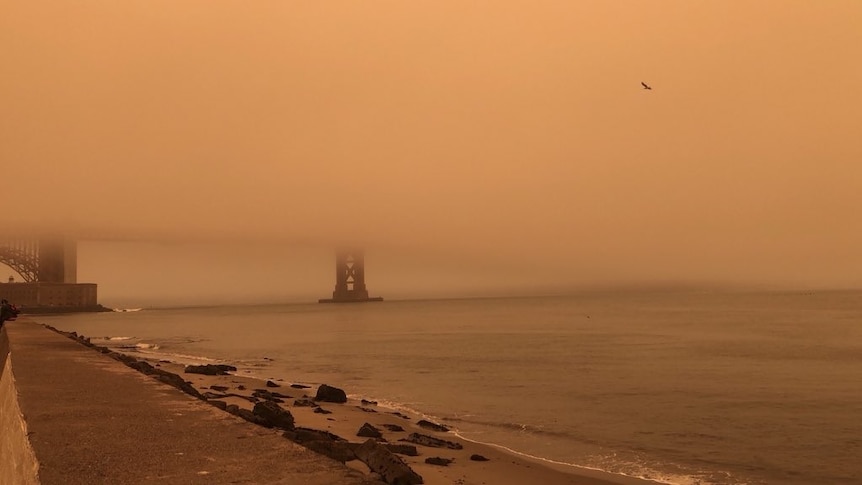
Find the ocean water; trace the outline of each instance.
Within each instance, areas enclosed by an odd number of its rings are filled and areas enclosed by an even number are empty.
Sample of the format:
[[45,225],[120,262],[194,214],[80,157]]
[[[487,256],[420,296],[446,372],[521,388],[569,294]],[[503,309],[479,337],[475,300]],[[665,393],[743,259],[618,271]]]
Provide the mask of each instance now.
[[862,292],[771,293],[702,291],[588,292],[552,297],[387,302],[355,305],[306,304],[145,310],[135,312],[37,317],[40,322],[104,340],[114,347],[186,363],[209,361],[235,363],[245,375],[311,384],[329,383],[351,394],[424,414],[456,428],[461,436],[549,460],[680,484],[862,484]]

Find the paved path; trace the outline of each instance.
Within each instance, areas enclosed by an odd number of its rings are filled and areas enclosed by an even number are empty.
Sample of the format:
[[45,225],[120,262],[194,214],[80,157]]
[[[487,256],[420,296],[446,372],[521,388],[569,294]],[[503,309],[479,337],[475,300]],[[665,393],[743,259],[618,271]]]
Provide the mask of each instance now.
[[30,432],[30,439],[40,464],[40,478],[43,485],[160,483],[165,484],[357,484],[380,483],[368,480],[363,474],[284,439],[275,431],[255,426],[142,374],[109,357],[23,318],[6,324],[10,344],[12,369],[19,394],[19,402]]

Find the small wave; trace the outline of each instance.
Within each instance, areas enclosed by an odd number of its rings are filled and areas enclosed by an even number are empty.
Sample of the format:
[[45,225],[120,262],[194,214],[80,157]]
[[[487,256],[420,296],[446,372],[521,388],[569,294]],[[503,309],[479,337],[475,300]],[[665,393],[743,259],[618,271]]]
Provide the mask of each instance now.
[[359,401],[362,399],[377,402],[377,407],[391,411],[396,411],[401,413],[426,419],[439,421],[437,418],[423,413],[407,404],[365,395],[355,394],[348,394],[347,398]]
[[[669,473],[660,473],[645,465],[632,463],[619,463],[617,459],[609,460],[617,465],[610,468],[573,463],[546,458],[519,451],[497,443],[479,440],[465,436],[462,431],[457,428],[457,423],[475,424],[520,433],[529,433],[558,438],[573,439],[569,433],[549,430],[527,424],[506,422],[502,423],[488,421],[477,419],[472,415],[464,415],[456,417],[441,417],[427,414],[408,404],[382,399],[350,394],[349,398],[358,400],[363,397],[377,402],[378,407],[399,412],[423,419],[446,424],[450,429],[451,434],[465,441],[499,449],[511,454],[554,465],[639,479],[667,485],[709,485],[713,482],[686,475]],[[590,443],[595,443],[591,440],[581,440]]]
[[499,449],[515,455],[558,466],[563,466],[578,469],[604,473],[611,475],[621,476],[639,479],[667,485],[708,485],[708,484],[692,477],[660,474],[641,468],[644,472],[632,473],[628,473],[609,470],[597,467],[589,466],[550,459],[515,450],[506,446],[491,442],[486,442],[469,438],[461,434],[457,430],[453,430],[453,434],[459,438],[466,441]]
[[[537,426],[522,423],[506,422],[498,422],[476,419],[471,416],[464,416],[462,417],[451,417],[443,419],[447,422],[473,424],[487,427],[519,432],[524,433],[528,433],[553,437],[571,439],[577,439],[569,433],[561,431],[550,430]],[[582,440],[588,443],[592,443],[592,440]]]
[[288,384],[283,384],[287,381],[280,380],[277,378],[269,376],[265,376],[261,374],[257,373],[253,370],[247,368],[239,367],[238,366],[238,370],[233,374],[240,375],[244,378],[246,378],[265,383],[267,381],[272,381],[281,385],[290,385]]
[[[222,361],[206,357],[194,355],[177,353],[165,352],[156,353],[154,352],[149,352],[154,359],[156,356],[161,360],[166,360],[178,364],[188,364],[211,363],[226,363]],[[161,348],[157,346],[154,350],[158,350]]]
[[142,308],[127,308],[123,309],[119,308],[113,308],[112,310],[115,312],[121,312],[119,313],[126,312],[137,312],[142,310]]
[[135,338],[136,337],[120,336],[113,336],[111,337],[104,337],[103,340],[110,341],[120,341],[131,340]]
[[153,344],[142,342],[138,342],[140,343],[136,343],[134,347],[140,350],[157,350],[161,347],[157,344]]
[[[554,465],[594,471],[620,476],[635,478],[668,485],[715,485],[721,483],[727,483],[725,479],[731,475],[725,471],[717,473],[712,472],[687,470],[672,463],[667,463],[671,469],[680,468],[680,472],[670,471],[659,471],[649,464],[638,460],[624,459],[615,453],[607,455],[588,458],[585,463],[575,463],[538,456],[523,452],[498,443],[480,440],[468,437],[461,430],[454,428],[451,432],[463,440],[500,449],[513,454]],[[449,419],[442,419],[445,423],[455,422],[472,423],[495,428],[520,432],[532,433],[556,438],[573,439],[573,436],[567,433],[552,431],[529,425],[516,423],[497,423],[461,417],[456,417]],[[593,445],[598,443],[594,440],[586,440],[582,438],[578,441]],[[716,481],[716,475],[727,475],[721,478]],[[469,434],[475,434],[472,430]]]

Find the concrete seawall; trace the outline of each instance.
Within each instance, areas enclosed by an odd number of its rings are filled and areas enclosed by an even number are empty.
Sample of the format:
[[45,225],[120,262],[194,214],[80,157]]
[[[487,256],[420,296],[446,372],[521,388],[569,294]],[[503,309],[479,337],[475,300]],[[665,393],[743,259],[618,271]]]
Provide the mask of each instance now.
[[13,484],[30,485],[39,483],[37,475],[38,465],[36,458],[27,436],[27,427],[20,410],[11,364],[11,358],[9,354],[9,341],[5,328],[0,327],[0,485]]
[[26,319],[6,323],[0,340],[5,363],[2,373],[0,435],[3,447],[0,454],[0,485],[40,483],[45,485],[111,483],[209,484],[232,483],[278,484],[299,483],[313,485],[378,483],[363,473],[288,441],[277,431],[256,426],[132,369],[106,355]]

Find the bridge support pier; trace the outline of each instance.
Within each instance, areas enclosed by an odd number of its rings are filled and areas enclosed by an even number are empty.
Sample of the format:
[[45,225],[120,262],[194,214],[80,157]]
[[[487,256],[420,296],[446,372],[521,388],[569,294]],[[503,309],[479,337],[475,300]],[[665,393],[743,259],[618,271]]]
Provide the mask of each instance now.
[[341,250],[336,253],[336,285],[331,299],[320,299],[319,303],[334,303],[357,302],[382,301],[383,297],[369,297],[365,282],[364,259],[364,253],[360,250]]

